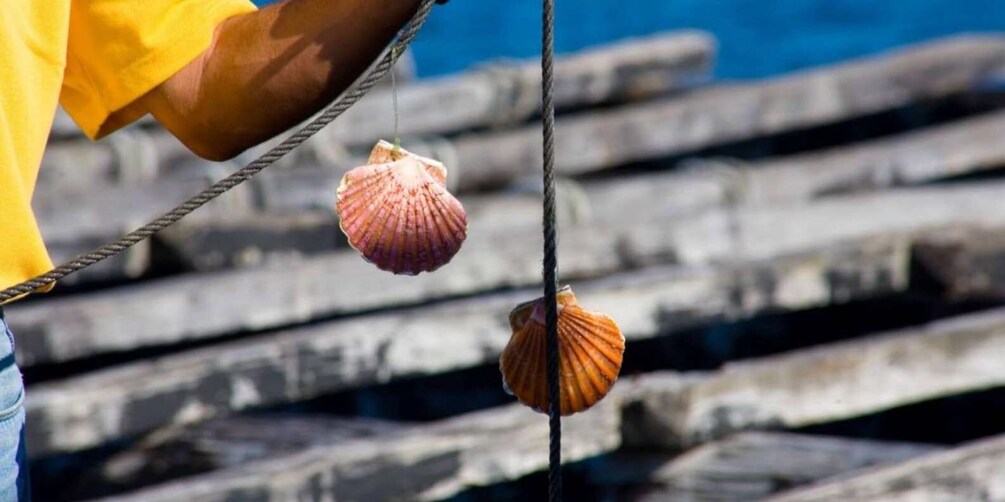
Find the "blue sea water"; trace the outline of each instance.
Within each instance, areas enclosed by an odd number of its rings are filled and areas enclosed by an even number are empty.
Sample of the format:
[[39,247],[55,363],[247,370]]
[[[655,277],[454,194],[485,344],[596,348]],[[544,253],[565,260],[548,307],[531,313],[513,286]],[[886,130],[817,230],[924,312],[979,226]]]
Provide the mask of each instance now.
[[[720,45],[716,77],[730,79],[763,77],[873,53],[899,46],[957,33],[1005,31],[1005,0],[557,0],[556,50],[566,52],[631,37],[684,28],[703,29],[715,35]],[[460,71],[490,59],[534,57],[540,50],[540,2],[536,0],[451,0],[447,5],[437,8],[413,45],[419,75],[432,76]]]

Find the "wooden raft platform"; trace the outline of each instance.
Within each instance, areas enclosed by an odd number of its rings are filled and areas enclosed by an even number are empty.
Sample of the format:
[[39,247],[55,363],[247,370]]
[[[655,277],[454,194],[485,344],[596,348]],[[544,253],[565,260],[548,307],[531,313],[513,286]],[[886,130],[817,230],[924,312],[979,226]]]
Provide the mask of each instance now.
[[[576,501],[603,494],[607,500],[994,500],[1005,498],[1005,426],[1005,334],[1005,109],[989,82],[1005,72],[1005,35],[955,37],[762,81],[719,83],[713,79],[716,43],[708,34],[688,30],[633,40],[561,57],[556,70],[561,274],[585,306],[613,315],[628,338],[625,369],[613,392],[593,409],[563,421],[567,489]],[[510,333],[506,314],[515,304],[540,295],[538,69],[534,62],[499,62],[461,75],[429,80],[402,79],[398,95],[404,146],[442,159],[469,214],[470,236],[455,260],[434,274],[400,278],[375,270],[345,244],[332,209],[337,182],[392,125],[389,89],[381,87],[282,163],[130,252],[63,281],[55,292],[6,307],[27,382],[28,437],[37,496],[45,500],[190,501],[361,500],[469,500],[543,494],[548,422],[503,393],[496,364]],[[190,196],[269,145],[222,164],[197,160],[149,119],[102,143],[88,143],[62,114],[52,132],[33,206],[57,262],[109,240]]]

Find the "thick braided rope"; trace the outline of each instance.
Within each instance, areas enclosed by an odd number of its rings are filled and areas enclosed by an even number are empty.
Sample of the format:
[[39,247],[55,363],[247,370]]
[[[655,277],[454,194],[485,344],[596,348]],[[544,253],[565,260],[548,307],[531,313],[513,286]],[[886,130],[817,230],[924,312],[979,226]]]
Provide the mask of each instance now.
[[544,185],[543,218],[544,249],[543,266],[544,297],[547,331],[548,376],[550,445],[549,454],[549,501],[560,502],[562,497],[561,458],[561,428],[559,372],[559,358],[557,316],[557,249],[556,196],[554,166],[554,118],[555,114],[553,94],[554,0],[543,0],[542,51],[542,118],[543,140],[543,179]]
[[34,291],[73,273],[117,254],[176,222],[193,211],[247,180],[291,151],[332,121],[363,97],[392,67],[427,19],[435,0],[422,0],[417,12],[401,32],[391,51],[373,68],[367,76],[315,119],[294,133],[278,145],[244,167],[223,179],[161,216],[124,236],[118,240],[76,257],[46,273],[6,289],[0,292],[0,303]]

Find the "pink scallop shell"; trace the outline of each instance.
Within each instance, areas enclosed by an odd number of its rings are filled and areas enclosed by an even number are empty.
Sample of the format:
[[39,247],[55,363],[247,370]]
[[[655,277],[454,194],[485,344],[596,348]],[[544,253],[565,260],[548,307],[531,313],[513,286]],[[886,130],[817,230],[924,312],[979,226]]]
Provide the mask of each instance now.
[[347,237],[351,246],[361,253],[364,258],[381,269],[397,274],[412,275],[435,270],[448,262],[459,250],[467,235],[467,217],[462,205],[446,188],[446,169],[441,163],[415,155],[382,141],[371,152],[370,163],[353,169],[344,176],[338,189],[336,206],[341,220],[340,227]]

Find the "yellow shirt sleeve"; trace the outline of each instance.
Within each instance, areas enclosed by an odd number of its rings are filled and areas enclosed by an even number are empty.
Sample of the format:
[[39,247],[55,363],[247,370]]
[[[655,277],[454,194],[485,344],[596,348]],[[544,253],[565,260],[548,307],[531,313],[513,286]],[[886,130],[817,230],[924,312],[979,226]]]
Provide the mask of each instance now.
[[66,66],[60,98],[63,107],[89,137],[97,139],[141,117],[148,111],[133,102],[173,75],[209,47],[216,26],[226,18],[255,10],[255,6],[248,0],[72,0]]

